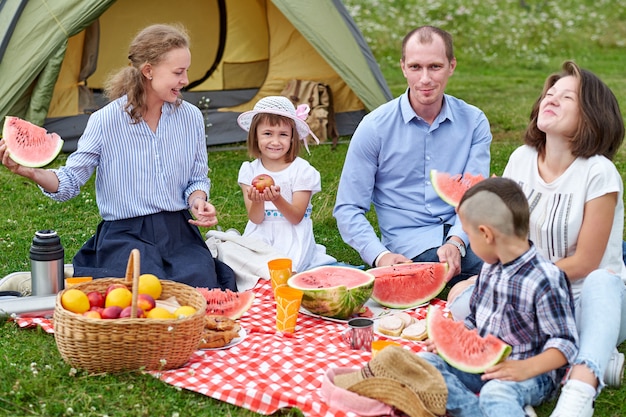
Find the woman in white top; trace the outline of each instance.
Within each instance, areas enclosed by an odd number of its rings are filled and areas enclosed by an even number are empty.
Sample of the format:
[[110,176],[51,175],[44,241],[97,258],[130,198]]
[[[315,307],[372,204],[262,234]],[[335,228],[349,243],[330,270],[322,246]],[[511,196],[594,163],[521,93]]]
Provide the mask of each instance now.
[[[561,72],[548,77],[542,93],[532,110],[530,123],[525,134],[525,145],[513,152],[502,175],[518,181],[527,196],[530,208],[530,239],[541,253],[565,272],[571,284],[576,306],[576,316],[581,348],[551,417],[593,416],[593,400],[606,383],[619,385],[623,376],[624,357],[614,348],[626,339],[626,270],[622,255],[624,212],[622,179],[612,160],[624,138],[624,124],[617,100],[609,88],[594,74],[578,67],[574,62],[566,61]],[[455,298],[456,288],[450,300],[450,307],[458,313],[468,293],[464,292]]]

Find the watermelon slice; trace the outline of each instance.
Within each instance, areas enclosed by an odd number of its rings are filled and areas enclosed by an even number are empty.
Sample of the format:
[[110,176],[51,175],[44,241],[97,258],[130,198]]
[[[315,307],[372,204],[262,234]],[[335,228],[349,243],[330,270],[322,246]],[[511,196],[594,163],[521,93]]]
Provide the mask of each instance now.
[[355,268],[336,266],[324,266],[294,274],[287,282],[288,286],[303,291],[302,306],[310,312],[321,316],[340,319],[346,319],[358,313],[370,297],[374,286],[374,276],[367,272]]
[[511,353],[512,347],[491,334],[483,338],[477,333],[476,329],[470,330],[466,328],[463,322],[445,318],[440,308],[429,306],[427,317],[427,327],[428,337],[435,345],[438,353],[448,364],[462,371],[470,373],[482,373],[487,369],[506,358]]
[[439,197],[447,203],[455,207],[457,207],[465,192],[472,186],[485,179],[481,174],[475,175],[468,173],[452,175],[448,173],[431,170],[430,175],[432,185]]
[[21,165],[28,167],[42,167],[53,161],[62,149],[63,141],[57,133],[49,133],[43,128],[14,116],[6,116],[3,128],[3,137],[12,160]]
[[239,319],[252,305],[255,298],[254,294],[251,290],[240,292],[234,292],[230,290],[210,289],[199,287],[195,287],[203,296],[207,300],[206,315],[219,315],[228,317],[233,320]]
[[376,277],[371,298],[383,306],[401,309],[411,308],[430,301],[442,291],[446,284],[445,278],[448,268],[447,263],[431,262],[415,262],[374,268],[367,271]]

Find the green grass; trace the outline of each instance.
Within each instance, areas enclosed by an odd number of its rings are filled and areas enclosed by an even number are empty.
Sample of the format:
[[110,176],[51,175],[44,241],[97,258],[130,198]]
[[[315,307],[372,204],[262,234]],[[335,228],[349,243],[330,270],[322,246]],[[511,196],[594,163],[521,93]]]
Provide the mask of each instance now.
[[[626,5],[624,1],[563,0],[559,2],[527,0],[528,8],[521,7],[519,0],[445,0],[427,2],[415,0],[344,0],[368,40],[394,95],[400,94],[407,86],[398,66],[400,41],[405,32],[416,25],[426,23],[444,27],[454,35],[458,67],[447,88],[449,92],[483,109],[490,121],[494,138],[492,149],[492,173],[501,174],[511,151],[518,146],[531,108],[548,74],[557,70],[564,59],[574,59],[584,67],[594,71],[612,88],[624,110],[626,106],[626,43]],[[21,330],[9,322],[0,326],[0,415],[83,416],[251,416],[256,414],[193,392],[177,389],[152,377],[136,373],[113,375],[88,375],[80,371],[76,373],[60,359],[53,337],[38,330]],[[0,277],[15,271],[29,270],[28,251],[35,230],[51,228],[57,230],[66,250],[66,262],[94,232],[99,220],[92,179],[77,198],[62,205],[44,197],[32,183],[0,167]],[[331,214],[338,182],[349,138],[345,138],[334,152],[328,145],[312,147],[310,156],[303,154],[322,174],[322,192],[314,196],[313,222],[317,241],[340,260],[355,264],[362,264],[356,252],[342,242]],[[218,209],[221,227],[244,229],[246,213],[236,178],[241,162],[247,159],[245,150],[228,150],[219,147],[210,149],[209,160],[213,185],[211,199]],[[604,390],[596,402],[596,417],[626,416],[626,388]],[[620,172],[626,173],[626,155],[622,148],[615,161]],[[540,417],[549,416],[553,402],[536,409]],[[52,166],[62,165],[67,155],[62,155]],[[299,415],[296,410],[280,414]]]

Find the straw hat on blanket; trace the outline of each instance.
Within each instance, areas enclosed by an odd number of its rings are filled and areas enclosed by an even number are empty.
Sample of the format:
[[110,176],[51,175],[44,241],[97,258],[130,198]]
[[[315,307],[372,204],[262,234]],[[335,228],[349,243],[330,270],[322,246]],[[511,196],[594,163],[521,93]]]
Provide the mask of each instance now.
[[334,379],[334,384],[363,396],[375,399],[392,406],[412,417],[431,417],[445,415],[448,391],[442,375],[436,368],[412,352],[403,348],[395,346],[388,346],[380,351],[367,365],[360,370],[355,372],[336,375]]

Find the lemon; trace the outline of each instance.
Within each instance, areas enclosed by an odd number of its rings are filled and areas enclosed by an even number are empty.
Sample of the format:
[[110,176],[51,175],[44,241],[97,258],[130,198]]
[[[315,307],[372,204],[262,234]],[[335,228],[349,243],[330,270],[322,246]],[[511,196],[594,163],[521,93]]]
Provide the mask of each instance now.
[[191,316],[197,312],[197,310],[193,307],[186,305],[184,305],[175,310],[173,314],[177,318],[182,318]]
[[160,298],[162,291],[162,286],[159,279],[155,275],[151,274],[143,274],[139,276],[138,289],[138,294],[147,294],[151,296],[156,300]]
[[61,302],[63,307],[67,310],[78,314],[82,314],[90,309],[90,304],[89,300],[87,296],[83,291],[76,289],[67,289],[63,294],[61,298]]
[[123,308],[130,306],[132,301],[132,293],[129,289],[124,287],[125,288],[116,288],[111,291],[106,295],[105,302],[105,307],[117,306]]
[[154,308],[147,312],[146,315],[147,318],[156,319],[171,319],[175,318],[174,314],[173,314],[166,309],[162,307],[154,307]]

